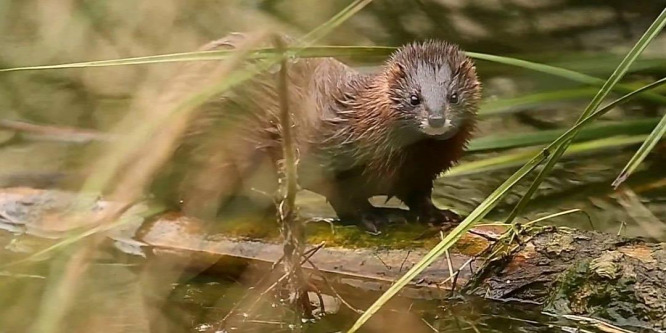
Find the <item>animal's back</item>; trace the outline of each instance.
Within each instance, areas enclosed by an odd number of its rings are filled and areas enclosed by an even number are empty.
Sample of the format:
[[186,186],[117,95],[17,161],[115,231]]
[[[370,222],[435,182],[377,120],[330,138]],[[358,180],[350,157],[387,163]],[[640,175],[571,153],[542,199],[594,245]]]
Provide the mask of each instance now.
[[[215,216],[224,203],[239,195],[260,196],[264,194],[272,195],[277,185],[276,167],[282,156],[278,79],[279,63],[217,97],[213,98],[197,109],[167,169],[157,183],[163,196],[173,203],[180,203],[187,214],[205,217]],[[288,63],[288,76],[287,85],[289,106],[294,127],[294,138],[299,156],[307,155],[311,149],[317,149],[321,140],[321,121],[333,116],[326,107],[343,86],[357,74],[347,66],[332,58],[315,59],[299,59]],[[236,49],[241,50],[249,44],[250,36],[235,33],[205,45],[202,50]],[[318,174],[319,163],[308,163],[310,171],[303,176]],[[270,39],[252,47],[273,47]],[[197,66],[188,66],[187,71],[197,70]],[[270,204],[272,198],[267,196],[266,205]],[[246,61],[251,66],[256,61]]]

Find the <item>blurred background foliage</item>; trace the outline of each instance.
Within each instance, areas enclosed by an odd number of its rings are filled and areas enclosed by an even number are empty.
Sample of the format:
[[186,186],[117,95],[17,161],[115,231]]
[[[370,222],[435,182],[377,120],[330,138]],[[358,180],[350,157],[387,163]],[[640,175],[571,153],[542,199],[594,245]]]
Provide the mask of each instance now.
[[[558,66],[605,79],[666,4],[664,0],[619,1],[527,0],[376,0],[324,38],[319,44],[330,45],[396,46],[419,39],[439,38],[460,44],[464,50],[514,57]],[[307,33],[348,5],[349,1],[271,0],[168,0],[152,1],[123,0],[105,1],[83,0],[0,0],[0,68],[124,58],[191,51],[232,31],[281,31],[298,37]],[[659,145],[639,171],[616,192],[609,185],[666,110],[664,100],[639,98],[610,112],[601,121],[590,127],[568,156],[546,180],[522,220],[529,220],[571,208],[581,208],[586,214],[571,214],[544,222],[616,233],[622,228],[622,234],[666,240],[666,146]],[[477,136],[463,162],[439,180],[434,196],[437,203],[465,214],[471,210],[542,145],[571,125],[597,91],[596,87],[496,63],[476,61],[484,87],[484,102]],[[171,64],[145,65],[0,73],[0,119],[21,120],[46,125],[67,126],[108,132],[128,113],[137,93],[167,83],[175,67]],[[19,175],[86,170],[90,145],[58,142],[0,129],[0,185],[13,184]],[[666,34],[657,37],[632,68],[624,83],[633,89],[666,75]],[[332,213],[321,197],[305,193],[299,197],[305,215],[326,216]],[[490,216],[491,220],[504,218],[526,188],[519,185]],[[363,70],[371,70],[383,60],[377,57],[357,58],[341,59]],[[191,305],[179,298],[177,307]],[[664,95],[664,88],[654,91]]]
[[[414,40],[438,38],[458,43],[466,50],[515,57],[559,66],[602,78],[607,76],[664,5],[664,1],[581,1],[549,0],[536,2],[519,0],[465,1],[460,0],[418,1],[386,0],[373,2],[326,37],[320,44],[397,46]],[[346,1],[190,1],[164,0],[158,5],[150,1],[135,1],[29,0],[13,1],[5,0],[0,3],[0,68],[122,58],[190,51],[231,31],[282,31],[298,37],[305,34],[348,5]],[[520,152],[495,149],[499,138],[513,148],[543,144],[548,132],[570,125],[596,91],[593,87],[509,66],[477,60],[484,87],[485,103],[479,128],[480,141],[472,144],[473,155],[466,160],[486,160],[486,164],[463,165],[444,178],[436,194],[440,205],[451,206],[464,213],[470,210],[521,162]],[[606,184],[632,155],[625,154],[627,145],[634,149],[640,135],[647,135],[664,110],[663,101],[639,99],[610,113],[604,120],[617,122],[590,134],[589,139],[602,139],[614,134],[624,136],[623,141],[591,143],[574,158],[567,159],[546,182],[530,210],[532,218],[551,209],[590,208],[595,228],[610,231],[627,222],[627,235],[642,235],[665,239],[666,227],[656,221],[664,218],[662,186],[652,180],[639,181],[639,195],[628,195],[642,204],[632,212],[623,191],[612,193]],[[63,125],[107,131],[129,111],[135,93],[156,85],[167,84],[174,66],[169,64],[4,73],[0,76],[0,117],[50,125]],[[69,172],[85,165],[81,158],[82,145],[47,142],[17,142],[15,132],[0,130],[0,162],[0,180],[5,175],[58,170]],[[660,77],[666,70],[664,58],[666,39],[659,36],[632,68],[627,81],[635,87]],[[364,71],[379,63],[380,57],[344,59]],[[586,216],[579,216],[577,227],[591,227]],[[664,163],[658,154],[646,166]],[[312,209],[315,215],[327,210],[323,204]],[[604,160],[582,158],[591,154]],[[567,223],[577,219],[567,216]],[[496,212],[502,217],[502,206]]]

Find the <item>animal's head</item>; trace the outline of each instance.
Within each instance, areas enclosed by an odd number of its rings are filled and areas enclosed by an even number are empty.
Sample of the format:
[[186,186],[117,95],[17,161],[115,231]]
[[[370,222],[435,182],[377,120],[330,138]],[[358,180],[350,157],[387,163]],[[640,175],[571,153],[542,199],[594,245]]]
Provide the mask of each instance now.
[[457,46],[441,41],[428,41],[420,43],[413,43],[402,47],[396,51],[388,62],[385,69],[386,81],[392,108],[391,112],[395,112],[402,126],[427,136],[439,139],[447,139],[455,135],[464,123],[474,117],[478,109],[481,89],[473,63]]

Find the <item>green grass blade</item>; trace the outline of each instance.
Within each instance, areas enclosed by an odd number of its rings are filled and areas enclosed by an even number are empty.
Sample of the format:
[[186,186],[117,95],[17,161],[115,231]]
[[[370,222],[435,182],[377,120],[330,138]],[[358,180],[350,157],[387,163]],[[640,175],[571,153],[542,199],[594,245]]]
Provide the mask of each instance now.
[[531,107],[541,105],[552,102],[560,102],[581,99],[594,96],[599,89],[592,87],[587,87],[583,88],[541,92],[517,97],[491,100],[484,100],[480,108],[478,116],[481,120],[495,116],[510,114],[522,111]]
[[[522,68],[544,73],[578,82],[596,86],[600,86],[603,88],[607,81],[588,75],[571,70],[559,67],[514,58],[471,52],[465,53],[474,59],[490,61]],[[643,97],[647,100],[662,104],[666,104],[666,97],[656,94],[645,94]],[[633,88],[625,85],[617,84],[617,82],[609,87],[620,92],[627,93],[633,91]]]
[[[63,69],[155,64],[177,62],[217,60],[228,58],[233,51],[217,50],[213,51],[199,51],[140,57],[52,65],[19,67],[0,69],[0,73],[33,70]],[[386,57],[396,49],[392,47],[335,46],[312,46],[308,44],[303,44],[299,46],[289,48],[285,51],[289,57],[315,58],[320,57],[355,57],[367,59],[369,57]],[[465,53],[473,58],[527,69],[595,86],[600,86],[605,82],[598,78],[563,68],[527,61],[514,58],[471,52]],[[506,113],[495,109],[509,107],[512,103],[534,103],[539,99],[554,100],[558,94],[562,98],[572,99],[582,97],[588,92],[583,89],[576,91],[568,91],[544,93],[529,97],[524,97],[506,102],[494,102],[500,105],[493,106],[493,102],[488,102],[489,106],[483,107],[489,111],[482,111],[480,116],[485,117],[495,114]],[[280,54],[273,48],[260,48],[248,53],[246,57],[250,59],[273,59]],[[666,104],[666,97],[652,93],[646,93],[640,97],[656,103]],[[356,12],[369,2],[359,0],[349,6],[354,8],[348,14]],[[631,87],[623,85],[617,85],[613,89],[626,93],[632,91]],[[321,26],[327,27],[323,31],[329,31],[342,22],[331,22]],[[305,39],[309,43],[314,43],[315,41],[310,42],[311,37]]]
[[604,82],[600,79],[581,73],[575,71],[562,68],[538,63],[520,59],[509,57],[472,52],[465,52],[470,57],[479,60],[483,60],[528,69],[533,71],[540,72],[568,79],[574,81],[584,83],[591,85],[598,85]]
[[633,156],[611,185],[616,188],[620,185],[634,172],[664,135],[666,132],[666,116],[664,116],[659,123],[638,150]]
[[[599,107],[603,100],[626,73],[631,65],[666,24],[666,10],[665,8],[634,46],[628,53],[583,112],[579,118],[578,122],[582,121],[595,111]],[[557,147],[553,153],[549,158],[546,164],[519,202],[506,219],[506,223],[510,223],[524,209],[531,198],[547,175],[552,169],[572,141],[568,140]],[[572,137],[577,134],[578,130],[574,130]]]
[[[118,66],[137,65],[146,65],[179,62],[200,61],[221,60],[226,59],[235,51],[225,50],[214,50],[212,51],[198,51],[128,58],[51,65],[19,67],[0,69],[0,73],[5,72],[10,72],[34,70],[62,69],[85,68]],[[313,58],[326,57],[350,57],[357,58],[380,57],[386,57],[396,49],[391,47],[338,46],[313,46],[308,48],[296,47],[287,48],[286,52],[288,56],[293,57]],[[273,48],[260,48],[253,51],[247,55],[247,59],[255,59],[259,60],[274,57],[279,55],[277,51]]]
[[127,58],[119,59],[92,61],[52,65],[32,66],[19,67],[0,69],[0,73],[5,72],[25,71],[34,70],[64,69],[79,68],[102,67],[116,66],[135,65],[154,64],[174,62],[195,61],[202,60],[225,59],[232,51],[223,51],[203,51],[176,53],[169,54]]
[[301,39],[302,44],[311,44],[322,38],[326,35],[331,32],[332,29],[338,26],[343,22],[344,22],[363,8],[373,0],[356,0],[339,12],[326,22],[313,30]]
[[622,104],[642,93],[660,86],[666,84],[666,77],[651,83],[617,99],[588,116],[568,130],[549,145],[546,149],[549,150],[574,137],[575,134],[585,126],[608,112],[617,106]]
[[468,230],[479,220],[495,207],[497,203],[506,192],[537,166],[542,159],[538,155],[522,167],[501,185],[487,198],[463,221],[453,230],[446,235],[443,240],[439,243],[427,254],[407,272],[399,279],[366,310],[353,325],[348,332],[351,333],[355,332],[373,315],[389,300],[426,268],[436,260],[448,249]]
[[[157,64],[161,63],[195,61],[212,60],[220,60],[226,58],[235,51],[221,50],[213,51],[198,51],[119,59],[95,61],[39,66],[30,66],[0,69],[0,73],[7,72],[35,70],[79,68],[100,67],[134,65]],[[297,47],[288,48],[286,53],[290,56],[311,57],[350,56],[354,57],[375,56],[386,56],[396,49],[392,47],[346,47],[324,46],[322,47],[311,47],[306,49]],[[311,45],[327,34],[333,29],[366,6],[372,0],[356,0],[328,21],[321,25],[301,39],[301,45]],[[279,52],[273,48],[265,48],[256,50],[248,55],[248,59],[263,59],[278,56]]]
[[[592,73],[597,73],[597,75],[602,75],[613,71],[622,58],[618,55],[607,53],[592,53],[584,52],[568,52],[563,54],[562,52],[554,52],[552,58],[547,55],[538,57],[537,59],[553,59],[553,62],[547,60],[539,62],[548,62],[559,67],[563,67],[578,71],[584,70],[587,74],[596,75]],[[632,70],[655,72],[662,72],[666,68],[666,64],[661,57],[654,56],[638,59],[632,66]]]
[[[154,64],[177,62],[219,60],[228,58],[233,51],[216,50],[214,51],[199,51],[140,57],[52,65],[17,67],[12,68],[0,69],[0,73],[33,70],[65,69]],[[396,49],[392,47],[335,46],[303,46],[287,48],[286,52],[289,57],[315,58],[320,57],[354,57],[366,59],[370,57],[386,57]],[[527,69],[560,77],[581,83],[597,86],[601,86],[604,81],[598,78],[562,68],[518,59],[472,52],[466,52],[470,57],[481,60],[493,61],[498,63]],[[540,93],[532,96],[525,96],[503,101],[489,101],[480,112],[480,118],[520,111],[518,110],[505,110],[515,104],[524,104],[528,105],[541,101],[554,101],[558,97],[562,99],[575,99],[594,94],[584,88],[579,90]],[[248,53],[246,57],[250,59],[269,59],[274,58],[279,55],[274,48],[260,48]],[[666,97],[652,93],[645,93],[640,98],[657,103],[666,104]],[[630,86],[619,85],[613,88],[618,91],[627,93],[633,90]],[[367,3],[364,1],[357,1],[359,5]]]
[[[0,73],[34,70],[63,69],[157,64],[164,63],[194,61],[219,60],[228,58],[233,51],[221,50],[213,51],[198,51],[119,59],[92,61],[52,65],[17,67],[0,69]],[[287,48],[286,53],[291,57],[313,58],[330,57],[353,57],[361,59],[366,59],[370,57],[385,57],[395,51],[396,47],[374,46],[309,46]],[[601,87],[604,81],[598,78],[566,69],[524,60],[474,52],[466,52],[469,56],[476,59],[496,62],[502,64],[523,68],[571,80],[577,82]],[[504,113],[495,109],[510,107],[512,103],[534,103],[540,99],[553,100],[557,97],[571,99],[587,96],[586,91],[582,89],[577,91],[568,91],[544,93],[529,97],[522,97],[504,102],[489,102],[481,112],[481,117]],[[260,48],[247,54],[247,59],[258,59],[275,58],[279,53],[273,48]],[[656,94],[645,94],[642,98],[661,104],[666,104],[666,97]],[[631,88],[618,85],[617,90],[621,92],[630,92]],[[358,7],[367,1],[356,1]],[[334,27],[332,23],[326,25],[329,30]],[[355,7],[355,11],[360,10]]]
[[[325,57],[342,57],[342,56],[363,58],[374,57],[387,57],[397,48],[376,46],[369,47],[357,46],[312,46],[317,40],[340,24],[368,4],[371,0],[357,0],[336,16],[301,39],[301,46],[287,48],[286,53],[291,57],[304,57],[308,58]],[[33,70],[64,69],[153,64],[176,62],[218,60],[227,58],[234,51],[217,50],[213,51],[199,51],[140,57],[50,65],[17,67],[0,69],[0,73]],[[493,62],[522,68],[547,74],[594,86],[600,86],[604,83],[602,79],[564,68],[508,57],[472,52],[465,52],[471,58]],[[262,48],[252,51],[246,57],[250,59],[258,59],[275,58],[279,53],[273,48]],[[660,104],[666,104],[666,97],[656,94],[645,94],[642,98]],[[560,92],[562,98],[572,99],[588,95],[582,91],[566,91]],[[554,93],[532,96],[532,103],[539,98],[554,99],[558,93]],[[613,89],[626,93],[632,91],[631,87],[623,85],[617,85]],[[491,101],[490,111],[482,111],[481,117],[486,117],[485,113],[493,114]],[[519,99],[513,102],[527,103],[526,98]],[[505,102],[501,107],[511,106]]]
[[[543,145],[553,141],[566,132],[566,129],[555,129],[551,130],[544,130],[526,133],[522,133],[513,135],[494,135],[473,139],[467,148],[467,152],[471,153],[489,150],[494,150]],[[650,118],[627,121],[614,121],[590,125],[580,131],[574,140],[579,141],[598,139],[605,137],[621,135],[646,134],[653,130],[655,126],[659,123],[660,118]]]
[[[443,175],[443,178],[464,176],[501,170],[516,167],[522,165],[542,149],[531,149],[527,151],[515,152],[509,152],[488,158],[463,163],[451,168],[447,173]],[[610,150],[617,151],[617,149],[630,145],[635,145],[644,141],[649,135],[634,135],[630,136],[620,136],[593,140],[572,144],[562,157],[570,157],[578,155]]]

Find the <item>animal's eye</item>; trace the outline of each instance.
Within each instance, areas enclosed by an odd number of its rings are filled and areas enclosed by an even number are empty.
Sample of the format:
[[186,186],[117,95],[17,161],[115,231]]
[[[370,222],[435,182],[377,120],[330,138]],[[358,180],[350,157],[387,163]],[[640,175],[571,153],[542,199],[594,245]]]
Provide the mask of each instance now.
[[449,97],[449,102],[453,104],[457,104],[459,100],[458,94],[455,92],[453,92]]
[[412,94],[410,97],[410,103],[415,106],[420,104],[421,100],[420,99],[416,94]]

